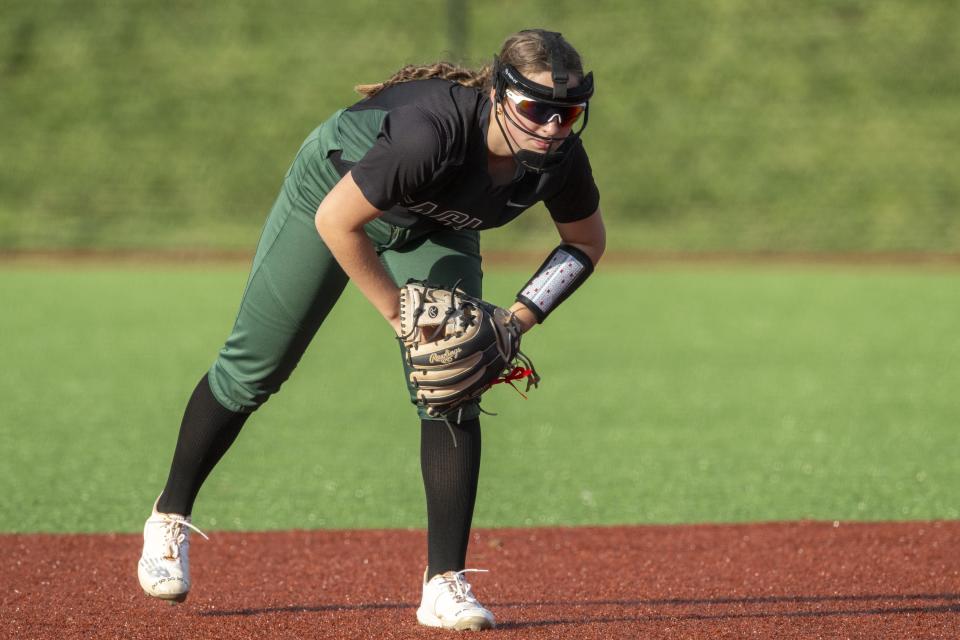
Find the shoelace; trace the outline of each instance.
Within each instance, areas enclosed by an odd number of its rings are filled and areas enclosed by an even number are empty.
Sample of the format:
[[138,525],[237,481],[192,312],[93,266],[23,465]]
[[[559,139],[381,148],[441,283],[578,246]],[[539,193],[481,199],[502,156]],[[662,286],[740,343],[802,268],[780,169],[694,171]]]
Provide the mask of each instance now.
[[187,537],[183,530],[183,525],[195,531],[205,539],[209,540],[208,536],[196,526],[184,518],[180,517],[164,516],[164,538],[167,545],[167,557],[171,559],[177,559],[180,555],[180,547]]
[[488,570],[480,569],[465,569],[454,573],[452,577],[443,576],[444,582],[452,589],[452,593],[455,601],[459,603],[467,602],[476,604],[480,604],[473,595],[471,590],[472,588],[468,581],[464,578],[463,574],[470,572],[489,572]]

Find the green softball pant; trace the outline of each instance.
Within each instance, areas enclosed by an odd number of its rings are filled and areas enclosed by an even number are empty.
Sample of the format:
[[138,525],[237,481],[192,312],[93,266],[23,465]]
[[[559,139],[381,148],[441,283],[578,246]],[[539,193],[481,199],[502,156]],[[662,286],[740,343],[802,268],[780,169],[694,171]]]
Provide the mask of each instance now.
[[[319,328],[343,292],[348,278],[316,231],[312,212],[281,193],[264,226],[233,329],[207,376],[213,393],[221,404],[232,411],[249,413],[257,409],[288,379]],[[482,275],[478,232],[470,230],[436,229],[420,230],[402,229],[378,219],[364,227],[384,267],[399,287],[411,277],[450,287],[457,282],[470,295],[482,297]],[[403,370],[411,401],[415,401],[414,389],[409,382],[409,370],[404,360]],[[469,419],[480,414],[475,404],[465,408],[462,418]],[[385,324],[382,338],[389,341],[393,334]],[[420,418],[430,418],[418,408]]]

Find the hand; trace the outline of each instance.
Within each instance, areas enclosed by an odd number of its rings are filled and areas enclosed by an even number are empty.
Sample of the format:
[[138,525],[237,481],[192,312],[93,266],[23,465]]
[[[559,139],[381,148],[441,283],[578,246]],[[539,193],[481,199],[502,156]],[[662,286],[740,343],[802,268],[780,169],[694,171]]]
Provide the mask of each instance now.
[[520,302],[516,302],[508,309],[514,316],[522,332],[525,333],[538,323],[536,317],[533,313],[527,306]]

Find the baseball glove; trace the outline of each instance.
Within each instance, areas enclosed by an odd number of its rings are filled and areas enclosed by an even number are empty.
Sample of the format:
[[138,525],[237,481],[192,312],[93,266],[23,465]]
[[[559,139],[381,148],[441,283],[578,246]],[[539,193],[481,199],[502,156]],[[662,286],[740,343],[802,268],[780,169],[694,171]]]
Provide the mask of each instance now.
[[527,378],[527,389],[538,384],[539,378],[529,359],[519,351],[521,330],[517,321],[509,311],[468,295],[455,287],[451,289],[433,286],[423,281],[411,280],[400,291],[401,340],[407,363],[411,369],[410,380],[416,390],[416,403],[425,408],[427,415],[448,420],[450,416],[457,415],[466,403],[478,398],[494,384]]

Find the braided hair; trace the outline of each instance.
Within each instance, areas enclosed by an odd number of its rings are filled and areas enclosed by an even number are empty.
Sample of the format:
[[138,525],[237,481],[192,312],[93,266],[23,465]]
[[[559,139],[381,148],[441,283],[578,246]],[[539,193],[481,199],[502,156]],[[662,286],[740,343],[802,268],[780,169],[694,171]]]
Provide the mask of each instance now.
[[[410,81],[432,78],[440,78],[456,82],[467,87],[482,89],[490,89],[493,83],[492,68],[489,64],[479,69],[472,69],[444,61],[440,61],[427,65],[406,65],[386,80],[379,83],[357,85],[354,90],[368,98],[390,86]],[[499,57],[502,62],[512,65],[521,73],[526,74],[551,70],[550,53],[542,30],[533,29],[518,32],[509,36],[503,43]],[[580,54],[561,36],[560,40],[564,65],[570,73],[583,78],[583,66]]]

